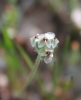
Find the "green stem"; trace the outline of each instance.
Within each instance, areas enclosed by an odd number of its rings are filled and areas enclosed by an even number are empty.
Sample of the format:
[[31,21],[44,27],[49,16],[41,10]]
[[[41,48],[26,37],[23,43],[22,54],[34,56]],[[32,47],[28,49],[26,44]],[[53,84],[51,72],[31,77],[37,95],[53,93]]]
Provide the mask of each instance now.
[[38,56],[36,60],[35,64],[31,73],[29,79],[27,79],[24,85],[19,93],[19,96],[23,93],[28,86],[32,80],[35,74],[40,62],[41,58],[38,54]]

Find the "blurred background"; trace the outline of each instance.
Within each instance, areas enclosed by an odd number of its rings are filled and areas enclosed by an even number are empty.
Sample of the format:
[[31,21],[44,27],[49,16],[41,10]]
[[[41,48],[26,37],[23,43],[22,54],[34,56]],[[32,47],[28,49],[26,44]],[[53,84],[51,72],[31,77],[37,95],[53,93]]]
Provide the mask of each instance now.
[[[81,100],[81,0],[0,0],[0,100]],[[30,41],[30,37],[31,37],[38,33],[40,34],[47,32],[53,32],[56,34],[56,38],[60,41],[58,46],[55,50],[54,55],[54,57],[51,63],[47,64],[45,64],[42,60],[35,75],[31,83],[20,96],[17,96],[17,93],[19,93],[29,76],[34,65],[35,59],[36,61],[37,54],[34,48],[31,47]]]

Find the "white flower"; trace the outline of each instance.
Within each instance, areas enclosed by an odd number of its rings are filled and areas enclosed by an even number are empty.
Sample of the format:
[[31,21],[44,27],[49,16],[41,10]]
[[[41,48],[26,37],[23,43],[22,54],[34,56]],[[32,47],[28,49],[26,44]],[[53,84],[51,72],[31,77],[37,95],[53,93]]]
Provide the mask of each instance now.
[[55,34],[51,32],[50,32],[43,34],[39,35],[38,47],[41,48],[45,46],[46,45],[49,49],[51,46],[51,41],[55,36]]
[[47,63],[51,62],[53,57],[53,50],[45,50],[45,53],[44,62]]
[[51,43],[53,49],[56,47],[59,42],[60,41],[56,38],[55,37],[52,41],[52,45]]
[[53,55],[53,50],[46,50],[44,51],[40,51],[37,53],[41,56],[45,63],[48,63],[52,61]]
[[32,47],[35,47],[37,41],[39,41],[39,37],[38,39],[39,34],[37,34],[37,35],[31,38],[30,39],[30,40]]

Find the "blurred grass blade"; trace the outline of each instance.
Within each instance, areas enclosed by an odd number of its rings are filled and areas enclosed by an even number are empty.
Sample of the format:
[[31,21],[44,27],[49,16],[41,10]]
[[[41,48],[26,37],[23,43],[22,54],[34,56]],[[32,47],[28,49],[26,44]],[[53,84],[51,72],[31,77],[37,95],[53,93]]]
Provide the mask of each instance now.
[[63,63],[65,56],[67,53],[69,47],[70,41],[70,36],[67,36],[65,44],[62,52],[62,56],[60,61],[57,67],[54,63],[55,67],[54,65],[53,79],[53,88],[54,88],[58,86],[58,79],[61,72]]
[[65,57],[65,56],[67,53],[69,48],[70,42],[70,36],[68,35],[66,39],[65,44],[63,49],[61,58],[60,62],[58,66],[58,71],[59,69],[58,73],[59,75],[62,69],[62,67]]
[[72,11],[79,6],[78,0],[69,0],[70,2],[69,1],[70,5],[70,11]]
[[18,0],[9,0],[10,3],[14,5],[15,4],[16,4]]
[[16,86],[14,85],[17,85],[17,79],[15,66],[13,59],[12,58],[14,57],[10,56],[7,52],[5,56],[6,59],[8,68],[7,67],[8,71],[7,73],[9,78],[10,83],[14,90],[16,89]]
[[72,86],[73,82],[73,78],[72,78],[62,87],[64,88],[62,88],[64,93]]
[[3,36],[4,40],[4,44],[8,50],[12,50],[13,48],[13,44],[10,38],[9,37],[5,26],[3,26],[2,29]]
[[0,40],[0,47],[4,47],[4,43]]
[[23,50],[21,46],[18,45],[16,46],[18,50],[19,50],[21,55],[23,56],[27,63],[31,70],[33,66],[34,65],[28,54]]
[[62,60],[61,60],[62,62],[64,58],[67,53],[67,52],[69,48],[70,40],[70,36],[67,36],[64,47],[62,53]]
[[7,51],[8,54],[12,57],[15,70],[16,71],[21,71],[22,68],[20,67],[21,65],[18,57],[13,43],[11,39],[9,38],[6,27],[4,26],[3,25],[2,30],[4,41],[4,46]]

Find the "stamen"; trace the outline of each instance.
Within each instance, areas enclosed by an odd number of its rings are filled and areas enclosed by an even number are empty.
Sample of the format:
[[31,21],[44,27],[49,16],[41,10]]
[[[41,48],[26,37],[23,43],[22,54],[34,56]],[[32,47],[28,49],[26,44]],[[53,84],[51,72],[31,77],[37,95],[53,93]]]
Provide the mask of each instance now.
[[47,38],[43,38],[43,41],[48,41],[48,39]]
[[35,39],[38,39],[38,36],[35,36]]
[[46,40],[47,41],[48,41],[47,37]]
[[38,36],[35,36],[35,40],[37,37]]
[[49,57],[50,53],[48,50],[46,53]]

